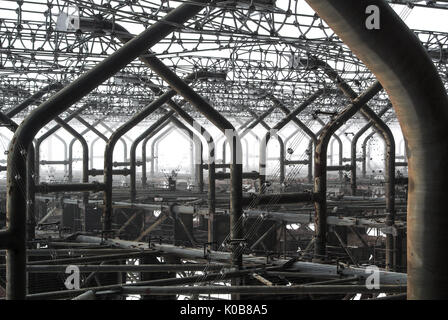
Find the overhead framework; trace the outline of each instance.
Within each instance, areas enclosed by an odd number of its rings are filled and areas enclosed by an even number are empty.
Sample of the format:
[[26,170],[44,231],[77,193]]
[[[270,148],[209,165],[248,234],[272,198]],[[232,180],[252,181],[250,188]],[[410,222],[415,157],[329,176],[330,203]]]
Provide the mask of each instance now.
[[[408,28],[404,20],[410,13],[445,12],[446,1],[324,0],[154,1],[70,0],[6,1],[0,11],[0,141],[5,153],[0,170],[0,296],[9,299],[125,299],[137,295],[142,299],[210,298],[210,294],[219,294],[222,299],[246,299],[252,296],[270,299],[447,299],[448,278],[446,244],[448,223],[444,208],[448,158],[447,119],[447,32]],[[80,266],[82,289],[69,291],[63,281],[67,266]],[[374,264],[380,271],[380,290],[366,289],[366,275]],[[367,6],[377,7],[380,29],[366,29]]]

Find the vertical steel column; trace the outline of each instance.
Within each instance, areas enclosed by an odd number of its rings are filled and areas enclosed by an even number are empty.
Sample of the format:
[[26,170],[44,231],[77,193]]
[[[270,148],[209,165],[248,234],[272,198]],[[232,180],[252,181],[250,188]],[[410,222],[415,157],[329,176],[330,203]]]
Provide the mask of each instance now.
[[[230,238],[232,241],[232,265],[238,268],[242,267],[242,252],[239,241],[243,239],[243,234],[241,226],[242,222],[242,161],[240,152],[241,148],[241,143],[234,135],[232,145],[232,158],[230,168],[231,183],[230,200]],[[149,56],[146,62],[154,72],[155,72],[162,78],[173,88],[196,108],[200,112],[225,134],[227,129],[235,134],[235,129],[231,123],[217,111],[206,101],[198,94],[193,90],[172,71],[159,60],[155,57]],[[237,279],[233,284],[240,283]]]
[[[38,138],[36,139],[35,148],[35,166],[34,170],[36,172],[34,173],[35,177],[35,183],[38,184],[40,180],[40,147],[43,142],[53,134],[61,128],[61,124],[57,124],[51,128],[46,132]],[[67,123],[77,116],[88,107],[87,103],[76,110],[68,116],[63,120],[66,124]]]
[[[318,0],[306,0],[377,77],[385,87],[395,110],[408,145],[409,167],[409,187],[407,219],[408,233],[408,278],[407,295],[408,299],[448,299],[448,250],[439,244],[448,243],[448,218],[444,204],[448,190],[446,179],[448,172],[448,140],[446,136],[446,124],[448,120],[448,100],[447,93],[439,74],[427,52],[420,41],[384,0],[361,1],[355,0],[336,1]],[[381,29],[372,31],[365,28],[366,10],[367,5],[374,5],[378,7],[381,18]]]
[[[265,136],[262,140],[260,144],[260,148],[259,153],[260,154],[259,161],[259,169],[260,193],[264,193],[265,172],[266,162],[266,151],[267,145],[272,135],[271,132],[276,132],[280,130],[286,126],[290,121],[294,121],[300,113],[318,98],[323,94],[323,90],[319,89],[310,96],[308,97],[292,112],[288,110],[287,116],[286,116],[274,126],[271,130],[267,132]],[[283,167],[284,165],[284,160],[285,156],[283,152],[281,159],[283,159]],[[277,105],[281,102],[276,102]]]
[[[354,197],[357,193],[357,184],[356,180],[357,172],[357,144],[360,137],[369,129],[375,124],[371,121],[358,131],[353,138],[351,145],[351,192]],[[389,105],[378,113],[378,116],[381,117],[393,106]],[[365,154],[363,154],[363,164],[364,168],[363,173],[363,178],[365,175]]]
[[[338,165],[341,166],[343,165],[343,144],[340,138],[337,134],[333,134],[332,137],[335,139],[333,140],[338,142],[339,149],[338,150],[339,155],[338,158]],[[325,126],[325,122],[323,121],[318,117],[316,117],[316,119],[324,128]],[[342,171],[339,171],[339,180],[342,181]],[[332,155],[333,157],[333,148],[331,148]]]
[[328,124],[324,127],[316,145],[314,165],[315,165],[314,192],[318,195],[315,204],[315,245],[314,260],[319,261],[325,259],[326,255],[327,211],[326,197],[327,185],[327,152],[328,144],[332,135],[348,120],[359,111],[361,107],[382,89],[381,85],[376,81],[372,86],[356,99],[343,111]]
[[[136,138],[132,144],[130,150],[130,196],[131,202],[134,202],[136,198],[136,151],[138,144],[152,133],[158,128],[166,123],[171,118],[175,111],[169,111],[155,122]],[[146,159],[142,159],[142,161],[146,161]]]
[[[363,178],[366,178],[366,166],[367,158],[371,158],[370,157],[370,149],[368,154],[367,155],[366,148],[367,150],[367,145],[372,137],[376,134],[376,131],[374,131],[367,135],[362,144],[362,156],[363,160],[362,165],[362,174]],[[369,160],[369,167],[370,165],[370,159]]]
[[139,35],[84,74],[58,92],[32,112],[20,125],[13,138],[8,155],[7,188],[7,230],[0,232],[0,239],[8,238],[7,247],[7,282],[6,289],[7,299],[24,299],[26,292],[26,202],[26,197],[21,186],[26,177],[26,162],[23,156],[28,150],[34,136],[45,124],[85,96],[99,85],[124,67],[141,53],[147,50],[174,30],[178,24],[186,21],[200,11],[203,7],[197,3],[208,3],[204,0],[196,0],[194,4],[187,3],[179,6]]
[[[55,120],[58,124],[76,139],[80,142],[83,151],[82,154],[82,183],[88,183],[89,181],[88,164],[89,166],[88,160],[89,154],[88,145],[85,139],[82,134],[78,133],[78,132],[59,117],[56,117]],[[86,230],[86,221],[87,209],[89,197],[89,192],[83,192],[82,203],[81,226],[81,230],[84,231]]]
[[[27,193],[26,219],[27,223],[26,228],[26,240],[31,241],[35,239],[35,228],[36,224],[35,213],[35,199],[34,176],[34,156],[35,150],[33,144],[31,143],[28,150],[26,161],[26,195]],[[7,128],[14,133],[17,129],[19,125],[4,114],[0,111],[0,122]]]
[[[71,182],[72,182],[73,178],[73,151],[74,143],[79,140],[77,138],[73,138],[70,142],[68,147],[69,151],[68,159],[69,163],[68,174],[68,181]],[[80,133],[78,133],[82,136],[83,136],[91,130],[90,128],[87,128]],[[96,126],[101,120],[98,120],[92,124],[92,126]],[[88,169],[88,165],[87,163],[87,167]],[[87,148],[88,150],[88,145]]]
[[[371,108],[366,105],[360,109],[361,114],[368,120],[372,121],[375,128],[381,135],[386,145],[386,163],[385,170],[386,206],[388,213],[387,220],[387,224],[393,226],[395,219],[395,142],[393,134],[389,127],[381,120]],[[314,60],[317,64],[327,75],[331,79],[332,79],[339,88],[348,98],[352,99],[356,98],[357,94],[337,73],[334,69],[329,66],[326,62],[319,60]],[[388,269],[392,268],[393,262],[393,236],[389,234],[386,237],[386,265]]]

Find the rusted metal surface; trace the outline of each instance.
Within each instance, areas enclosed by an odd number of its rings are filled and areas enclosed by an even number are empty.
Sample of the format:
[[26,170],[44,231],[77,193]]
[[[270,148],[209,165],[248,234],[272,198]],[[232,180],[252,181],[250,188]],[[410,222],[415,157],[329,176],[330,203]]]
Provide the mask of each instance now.
[[445,230],[448,225],[448,219],[443,204],[448,190],[445,178],[447,169],[446,164],[448,160],[448,142],[446,138],[446,124],[448,120],[448,100],[445,88],[428,54],[417,38],[386,2],[378,0],[368,2],[378,7],[381,13],[381,28],[373,32],[365,28],[365,3],[357,0],[341,1],[306,0],[376,76],[388,93],[399,120],[408,145],[409,170],[408,219],[408,299],[438,299],[447,298],[448,277],[446,265],[448,258],[448,252],[437,244],[448,242],[448,234]]
[[317,261],[325,259],[326,255],[327,221],[326,223],[327,207],[326,201],[327,185],[327,152],[328,144],[332,135],[348,120],[359,111],[361,107],[382,89],[381,85],[377,81],[365,92],[357,98],[342,112],[329,123],[323,129],[316,146],[314,161],[314,169],[315,173],[314,182],[314,191],[318,196],[315,202],[315,260]]

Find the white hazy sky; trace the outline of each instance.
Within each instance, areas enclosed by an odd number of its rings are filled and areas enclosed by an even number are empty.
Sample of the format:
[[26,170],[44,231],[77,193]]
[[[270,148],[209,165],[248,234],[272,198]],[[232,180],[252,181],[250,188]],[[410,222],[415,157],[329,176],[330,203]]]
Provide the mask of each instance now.
[[[430,30],[444,32],[448,31],[446,24],[448,20],[448,10],[432,9],[422,8],[416,7],[411,10],[405,6],[401,5],[393,5],[394,10],[401,16],[411,29],[415,29]],[[160,167],[168,169],[174,169],[181,166],[183,171],[189,169],[189,145],[179,132],[175,132],[166,139],[164,144],[159,145],[161,150],[160,161]],[[52,144],[44,144],[42,147],[42,159],[51,160],[60,160],[63,155],[63,146],[55,139],[51,139]],[[1,132],[7,136],[0,137],[0,154],[4,149],[6,152],[9,142],[9,133],[2,129]],[[306,13],[312,13],[312,11],[306,3],[302,0],[298,0],[297,4],[301,12]],[[8,2],[0,0],[0,8],[12,8],[18,5],[14,2]],[[104,151],[104,145],[101,141],[95,148],[95,156],[101,156]],[[117,144],[115,160],[120,161],[122,157],[121,145]],[[80,157],[81,151],[78,144],[75,144],[75,157]],[[94,167],[98,168],[102,167],[102,163],[101,159],[96,159]],[[289,0],[277,0],[277,6],[282,7]],[[68,142],[72,139],[64,132],[60,132],[61,136],[65,137]],[[218,146],[217,154],[219,160],[221,155],[220,146]],[[275,152],[276,147],[275,145],[269,148]],[[42,173],[46,172],[46,168],[42,168]],[[398,132],[399,137],[397,143],[402,138]],[[1,158],[5,159],[7,155],[2,155]],[[75,167],[81,166],[79,162]],[[44,1],[42,0],[35,0],[38,2]],[[258,153],[254,149],[252,152]],[[260,137],[262,133],[258,132]]]

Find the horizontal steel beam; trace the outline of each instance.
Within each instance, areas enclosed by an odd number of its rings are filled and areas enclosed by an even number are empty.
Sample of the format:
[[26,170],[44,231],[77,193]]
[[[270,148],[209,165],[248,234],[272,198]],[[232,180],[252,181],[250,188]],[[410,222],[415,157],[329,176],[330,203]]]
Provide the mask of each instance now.
[[373,293],[399,293],[406,292],[407,287],[403,285],[384,285],[377,289],[370,289],[365,285],[300,285],[296,286],[188,286],[190,287],[170,286],[124,286],[120,292],[122,294],[158,295],[171,295],[175,294],[182,295],[213,294],[232,294],[237,293],[241,294],[262,295],[274,295],[289,294],[293,295],[304,294],[337,294],[360,293],[372,294]]
[[[121,175],[126,176],[130,174],[130,169],[126,168],[122,169],[120,169],[112,170],[112,174],[115,175]],[[97,176],[105,174],[103,169],[91,169],[88,172],[90,177],[91,176]]]
[[[356,276],[365,277],[367,273],[366,268],[346,266],[344,269],[336,265],[324,264],[309,262],[296,261],[289,266],[285,271],[297,271],[310,274],[318,275],[335,276]],[[226,262],[230,260],[230,252],[212,251],[208,252],[207,257],[204,257],[204,253],[202,249],[187,248],[164,244],[154,244],[150,246],[159,251],[159,255],[174,255],[186,259],[209,259],[209,261]],[[101,243],[115,246],[121,248],[137,248],[144,249],[149,247],[147,242],[139,242],[115,239],[111,239],[105,240],[100,237],[96,237],[80,235],[76,237],[76,241],[96,243]],[[407,281],[407,275],[402,273],[379,270],[379,278],[380,284],[391,284],[406,285]],[[243,258],[246,264],[253,264],[266,265],[266,257],[255,257],[252,255],[244,255]],[[281,259],[272,261],[273,266],[283,266],[290,260]]]
[[[152,265],[76,265],[79,269],[80,272],[95,272],[99,273],[120,272],[174,272],[189,271],[220,270],[229,266],[230,265],[218,264],[154,264]],[[27,265],[27,272],[36,273],[64,273],[69,264],[62,265]]]
[[97,192],[104,191],[105,187],[104,183],[89,183],[67,184],[52,184],[42,183],[35,186],[35,193],[44,193],[67,192]]

